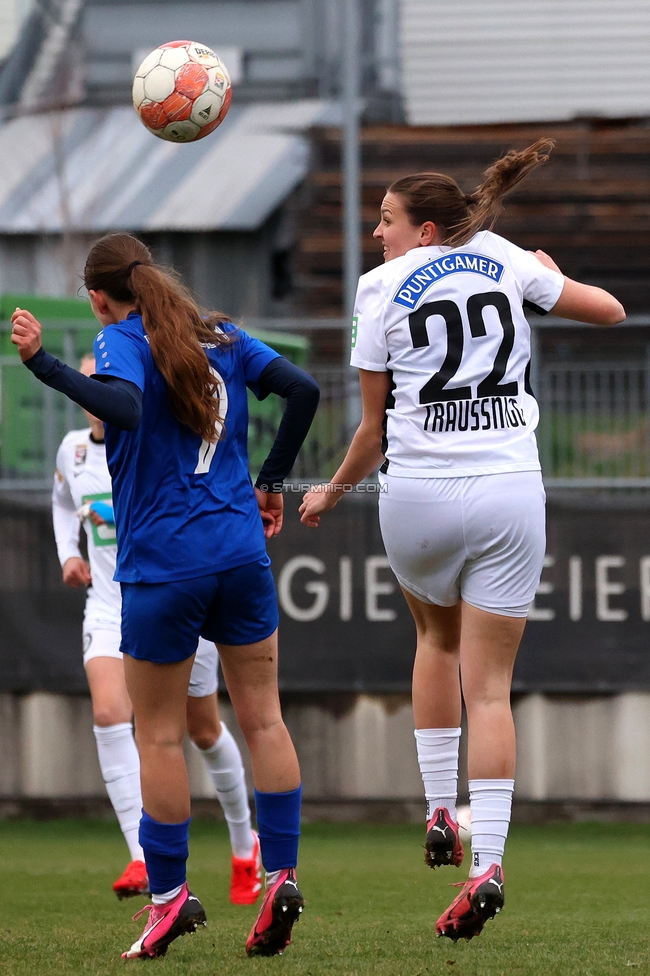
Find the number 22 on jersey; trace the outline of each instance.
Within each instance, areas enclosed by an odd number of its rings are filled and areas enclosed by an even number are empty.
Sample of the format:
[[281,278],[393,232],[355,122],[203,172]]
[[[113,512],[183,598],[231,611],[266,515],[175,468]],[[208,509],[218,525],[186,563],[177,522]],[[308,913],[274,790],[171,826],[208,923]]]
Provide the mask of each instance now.
[[[471,386],[447,387],[460,367],[464,348],[464,331],[460,308],[451,299],[424,304],[409,316],[409,328],[414,349],[430,346],[426,322],[431,316],[440,315],[445,322],[447,337],[447,352],[441,367],[419,391],[419,404],[429,404],[434,402],[472,399]],[[484,310],[492,306],[496,311],[503,330],[503,337],[488,375],[478,383],[476,397],[481,398],[491,396],[518,396],[518,382],[502,383],[515,340],[515,331],[510,303],[507,296],[501,292],[487,292],[470,296],[467,301],[467,313],[472,339],[488,335],[484,320]]]

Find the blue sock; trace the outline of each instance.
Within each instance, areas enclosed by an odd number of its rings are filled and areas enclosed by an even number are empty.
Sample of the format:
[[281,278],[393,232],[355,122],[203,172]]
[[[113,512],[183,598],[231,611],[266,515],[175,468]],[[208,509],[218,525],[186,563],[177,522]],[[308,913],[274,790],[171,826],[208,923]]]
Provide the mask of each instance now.
[[186,863],[189,852],[189,827],[191,818],[182,823],[174,824],[161,823],[153,819],[143,809],[139,832],[139,840],[144,852],[151,894],[163,894],[180,886],[186,881]]
[[295,867],[297,862],[300,827],[300,820],[302,785],[293,791],[278,793],[267,793],[255,791],[256,816],[260,841],[262,861],[266,871],[270,873],[285,868]]

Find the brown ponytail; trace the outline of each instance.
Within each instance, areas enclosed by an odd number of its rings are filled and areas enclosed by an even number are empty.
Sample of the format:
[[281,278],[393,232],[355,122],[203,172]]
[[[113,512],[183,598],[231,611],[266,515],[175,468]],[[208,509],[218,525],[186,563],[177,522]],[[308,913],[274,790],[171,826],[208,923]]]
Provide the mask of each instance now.
[[512,150],[489,167],[485,172],[483,181],[472,194],[464,194],[451,177],[437,173],[423,173],[405,177],[393,183],[388,192],[399,195],[403,198],[406,211],[413,226],[419,226],[429,220],[440,228],[446,245],[455,246],[465,243],[479,230],[486,226],[491,230],[501,211],[503,197],[533,169],[547,162],[554,145],[551,139],[541,139],[522,151]]
[[171,410],[175,417],[207,441],[214,441],[217,424],[224,425],[219,413],[218,388],[201,343],[222,344],[230,341],[228,335],[215,327],[229,320],[219,312],[204,316],[188,290],[173,273],[155,264],[149,250],[142,242],[127,234],[111,234],[99,240],[90,251],[84,271],[84,284],[88,290],[103,290],[112,301],[123,303],[132,302],[135,310],[141,315],[153,358],[167,385]]

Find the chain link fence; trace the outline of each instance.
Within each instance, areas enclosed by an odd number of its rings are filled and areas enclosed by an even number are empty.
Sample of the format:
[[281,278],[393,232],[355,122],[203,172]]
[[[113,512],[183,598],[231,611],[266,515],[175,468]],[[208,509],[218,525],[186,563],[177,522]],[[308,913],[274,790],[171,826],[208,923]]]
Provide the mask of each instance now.
[[[539,447],[545,481],[548,487],[612,487],[631,488],[650,487],[650,359],[620,359],[615,362],[545,361],[538,341],[534,360],[533,383],[540,406]],[[42,385],[23,367],[9,340],[9,325],[0,324],[0,490],[50,489],[57,447],[67,430],[87,426],[82,411],[66,398]],[[307,366],[321,387],[321,402],[317,416],[291,475],[297,482],[329,479],[341,462],[361,413],[356,371],[344,366]],[[259,469],[273,442],[282,411],[281,402],[271,409],[250,397],[249,448],[253,475]],[[93,331],[86,322],[57,323],[48,336],[48,348],[70,364],[76,364],[81,354],[89,349]],[[308,332],[310,322],[294,323],[293,331],[301,327]]]

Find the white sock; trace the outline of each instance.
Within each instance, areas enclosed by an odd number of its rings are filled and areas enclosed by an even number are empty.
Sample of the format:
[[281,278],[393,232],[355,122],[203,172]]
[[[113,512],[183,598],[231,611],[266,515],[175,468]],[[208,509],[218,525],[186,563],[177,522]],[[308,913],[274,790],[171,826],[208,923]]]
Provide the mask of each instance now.
[[181,892],[184,885],[180,885],[174,889],[161,894],[152,894],[151,896],[153,904],[159,906],[164,905],[175,899]]
[[221,734],[214,745],[206,750],[199,749],[203,757],[212,780],[228,826],[232,850],[235,857],[247,859],[252,856],[255,844],[251,826],[251,817],[244,770],[241,754],[235,740],[223,722],[221,722]]
[[139,826],[142,810],[139,755],[135,742],[131,723],[122,723],[106,727],[93,726],[101,772],[110,799],[130,852],[131,860],[145,860],[138,838]]
[[472,862],[469,877],[477,877],[484,873],[493,864],[502,865],[504,851],[511,815],[512,798],[514,789],[514,779],[475,779],[469,781],[472,834],[471,838]]
[[416,739],[418,760],[427,802],[427,813],[426,818],[428,822],[437,807],[447,808],[452,819],[456,820],[456,809],[459,751],[459,743],[461,728],[447,729],[416,729],[414,734]]

